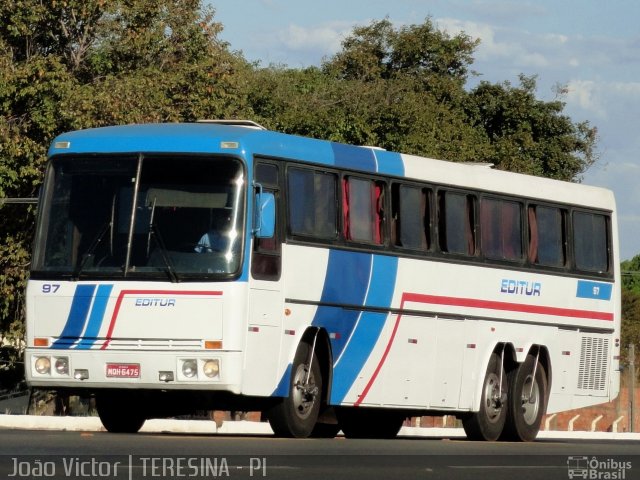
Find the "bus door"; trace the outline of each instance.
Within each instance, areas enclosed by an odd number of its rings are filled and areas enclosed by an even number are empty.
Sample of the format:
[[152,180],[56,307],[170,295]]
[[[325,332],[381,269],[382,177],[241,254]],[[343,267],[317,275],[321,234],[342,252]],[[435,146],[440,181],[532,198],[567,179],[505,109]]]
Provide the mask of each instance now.
[[281,220],[279,216],[280,191],[279,184],[279,165],[268,161],[256,160],[254,174],[255,196],[259,191],[273,194],[276,205],[276,223],[273,236],[269,238],[258,238],[254,235],[251,256],[251,267],[249,281],[249,322],[247,335],[243,394],[263,395],[272,393],[276,378],[279,358],[284,306],[281,266]]

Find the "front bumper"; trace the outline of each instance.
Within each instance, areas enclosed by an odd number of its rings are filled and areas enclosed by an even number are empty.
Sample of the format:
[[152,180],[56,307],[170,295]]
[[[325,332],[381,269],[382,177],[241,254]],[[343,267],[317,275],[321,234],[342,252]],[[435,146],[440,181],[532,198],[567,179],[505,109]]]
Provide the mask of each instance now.
[[[173,351],[169,352],[147,351],[102,351],[90,350],[80,351],[43,348],[28,348],[25,354],[25,373],[28,384],[33,387],[46,388],[96,389],[111,388],[178,390],[201,390],[224,391],[241,394],[242,360],[241,352],[219,351]],[[47,361],[42,359],[49,359],[49,370],[46,369]],[[212,375],[216,370],[217,365],[218,375]]]

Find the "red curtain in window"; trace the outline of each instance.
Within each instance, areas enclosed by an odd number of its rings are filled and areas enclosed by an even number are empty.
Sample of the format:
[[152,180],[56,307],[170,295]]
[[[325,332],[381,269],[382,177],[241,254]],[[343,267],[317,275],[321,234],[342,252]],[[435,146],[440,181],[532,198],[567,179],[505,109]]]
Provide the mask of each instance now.
[[343,210],[343,234],[345,239],[350,239],[349,216],[349,183],[348,178],[343,178],[342,184],[343,184],[342,204]]

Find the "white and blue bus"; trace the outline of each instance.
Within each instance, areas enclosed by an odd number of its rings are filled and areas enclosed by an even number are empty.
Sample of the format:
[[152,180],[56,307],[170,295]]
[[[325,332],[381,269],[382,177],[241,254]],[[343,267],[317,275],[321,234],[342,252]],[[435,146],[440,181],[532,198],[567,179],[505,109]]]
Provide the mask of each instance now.
[[619,391],[620,289],[616,207],[610,190],[500,171],[488,165],[455,163],[272,132],[250,122],[211,121],[198,123],[118,126],[65,133],[54,140],[40,199],[38,224],[27,295],[26,375],[30,386],[95,396],[100,417],[109,432],[138,432],[146,419],[208,409],[263,411],[277,436],[334,436],[341,429],[347,437],[394,437],[409,415],[457,415],[471,439],[535,439],[544,414],[609,402]]

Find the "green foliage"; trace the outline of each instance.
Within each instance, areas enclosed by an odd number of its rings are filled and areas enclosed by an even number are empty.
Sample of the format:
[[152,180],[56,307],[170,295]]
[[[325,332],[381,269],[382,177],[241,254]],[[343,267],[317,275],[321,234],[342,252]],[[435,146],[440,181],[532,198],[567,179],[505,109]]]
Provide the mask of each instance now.
[[[470,124],[462,106],[467,96],[464,87],[472,60],[472,53],[478,43],[462,33],[454,37],[436,29],[428,17],[423,24],[394,29],[388,19],[355,28],[352,35],[343,41],[343,50],[323,63],[322,69],[326,76],[325,85],[337,84],[341,87],[325,89],[323,104],[332,106],[331,118],[338,119],[338,131],[344,132],[344,140],[351,143],[375,145],[391,150],[459,161],[471,161],[484,158],[488,143],[480,131]],[[290,103],[299,102],[301,98],[288,97]]]
[[484,82],[471,91],[467,107],[472,123],[483,131],[492,146],[485,159],[501,169],[565,180],[574,180],[596,161],[595,146],[598,132],[587,123],[574,124],[568,116],[561,114],[565,104],[559,101],[544,102],[535,98],[536,81],[534,77],[520,76],[520,86],[514,87],[507,82],[503,84],[492,84]]
[[421,80],[425,86],[429,87],[431,82],[436,85],[441,78],[462,85],[467,78],[468,68],[473,60],[472,54],[479,41],[473,40],[465,34],[459,34],[452,38],[445,32],[438,30],[428,17],[423,24],[406,26],[395,30],[388,19],[372,22],[369,26],[355,27],[352,34],[343,41],[343,50],[323,65],[325,72],[339,78],[366,81],[373,81],[377,79],[388,79],[400,76],[412,77]]
[[627,356],[627,347],[632,343],[636,345],[636,353],[640,347],[640,292],[634,291],[623,287],[622,292],[622,316],[621,339],[621,353],[625,363]]
[[621,269],[622,283],[623,287],[639,295],[640,295],[640,255],[637,255],[630,260],[624,261],[621,264]]
[[2,318],[2,337],[13,341],[21,339],[23,333],[24,301],[23,290],[26,284],[29,262],[29,244],[25,242],[29,240],[30,235],[26,234],[5,238],[12,241],[3,241],[0,245],[0,318]]
[[640,255],[637,255],[630,260],[621,262],[622,296],[622,330],[621,337],[623,356],[626,356],[627,346],[632,343],[636,345],[638,351],[640,348]]
[[463,34],[452,36],[436,29],[428,17],[423,23],[395,29],[388,19],[373,22],[369,25],[355,28],[352,34],[344,40],[342,50],[324,62],[321,69],[314,68],[299,70],[278,66],[257,70],[252,77],[250,104],[261,122],[283,131],[358,144],[376,145],[386,149],[450,160],[491,162],[501,169],[574,181],[596,160],[597,131],[587,123],[574,123],[563,112],[564,105],[560,100],[545,102],[535,98],[536,78],[520,76],[520,85],[481,83],[469,92],[465,86],[478,42]]

